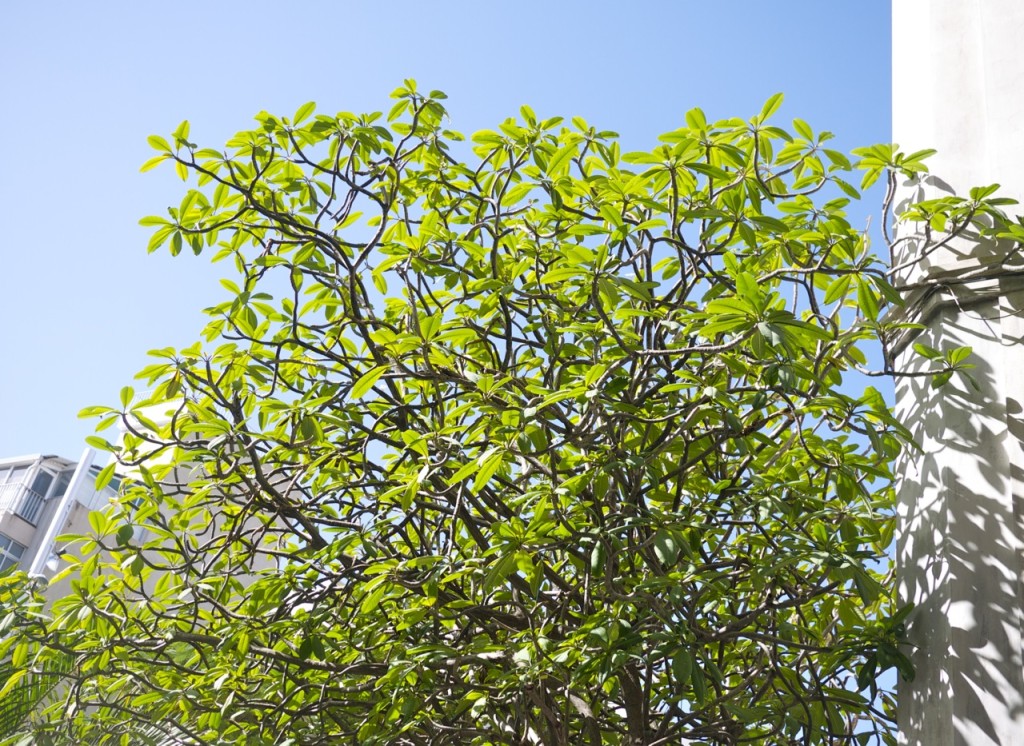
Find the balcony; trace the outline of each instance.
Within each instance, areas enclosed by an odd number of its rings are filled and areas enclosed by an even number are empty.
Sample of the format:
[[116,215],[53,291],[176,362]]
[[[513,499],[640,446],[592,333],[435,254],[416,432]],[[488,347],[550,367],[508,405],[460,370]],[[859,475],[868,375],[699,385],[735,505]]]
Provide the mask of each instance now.
[[19,482],[0,484],[0,513],[5,512],[14,513],[32,525],[36,525],[43,507],[45,498],[26,484]]

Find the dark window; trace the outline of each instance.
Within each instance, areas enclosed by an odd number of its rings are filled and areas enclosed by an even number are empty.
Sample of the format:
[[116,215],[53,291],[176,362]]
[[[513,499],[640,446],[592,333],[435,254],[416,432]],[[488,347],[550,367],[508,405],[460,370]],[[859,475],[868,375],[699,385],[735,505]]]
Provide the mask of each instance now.
[[26,547],[20,544],[4,534],[0,533],[0,571],[19,563],[25,551]]
[[50,487],[53,481],[54,475],[44,470],[41,469],[33,481],[32,490],[41,497],[45,498]]

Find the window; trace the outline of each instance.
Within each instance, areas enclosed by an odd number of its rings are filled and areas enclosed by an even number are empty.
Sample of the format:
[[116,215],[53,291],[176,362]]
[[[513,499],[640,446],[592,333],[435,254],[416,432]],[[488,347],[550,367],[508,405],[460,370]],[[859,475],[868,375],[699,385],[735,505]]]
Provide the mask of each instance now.
[[0,511],[13,512],[32,525],[37,525],[47,500],[61,497],[66,491],[75,469],[65,469],[59,472],[46,465],[25,464],[8,467],[0,467]]
[[25,551],[26,547],[20,544],[4,534],[0,533],[0,572],[20,562]]
[[7,511],[15,511],[22,492],[25,488],[24,482],[28,475],[31,465],[18,465],[13,467],[0,466],[0,510]]
[[32,489],[24,488],[17,504],[14,512],[23,519],[32,525],[36,525],[45,501],[43,497]]
[[44,469],[40,469],[34,478],[31,488],[24,489],[15,511],[18,515],[31,524],[36,525],[51,486],[54,480],[54,474]]
[[47,495],[54,483],[56,474],[44,468],[37,469],[29,485],[29,477],[33,469],[33,463],[0,468],[0,510],[11,511],[32,525],[36,525],[42,511]]
[[40,496],[45,498],[54,478],[53,474],[41,468],[33,481],[32,490]]
[[72,469],[61,472],[58,478],[57,484],[52,494],[51,498],[59,498],[64,495],[75,470]]
[[0,467],[0,484],[15,484],[23,482],[27,475],[31,465],[20,465],[8,468],[6,467]]

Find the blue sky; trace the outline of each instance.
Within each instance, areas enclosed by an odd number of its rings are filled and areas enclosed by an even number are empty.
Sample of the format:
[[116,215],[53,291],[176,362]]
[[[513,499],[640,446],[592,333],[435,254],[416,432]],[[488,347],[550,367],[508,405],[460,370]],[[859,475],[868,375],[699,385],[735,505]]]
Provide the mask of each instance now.
[[[466,133],[492,127],[527,103],[542,117],[580,115],[596,126],[620,132],[624,150],[652,148],[658,134],[681,125],[684,111],[699,105],[712,118],[754,115],[768,96],[781,90],[787,96],[778,123],[797,117],[835,133],[840,149],[890,140],[890,4],[887,0],[662,2],[388,2],[75,2],[7,3],[0,48],[0,259],[0,456],[40,452],[78,457],[93,423],[75,416],[84,405],[116,403],[119,389],[147,364],[146,350],[193,343],[204,324],[201,309],[221,299],[220,268],[205,257],[146,255],[147,230],[137,220],[180,201],[183,187],[168,168],[140,175],[139,166],[151,155],[145,137],[170,132],[183,118],[192,121],[191,140],[216,148],[262,109],[288,115],[309,99],[327,111],[387,110],[389,92],[407,76],[448,93],[452,128]],[[860,215],[878,212],[870,198]]]

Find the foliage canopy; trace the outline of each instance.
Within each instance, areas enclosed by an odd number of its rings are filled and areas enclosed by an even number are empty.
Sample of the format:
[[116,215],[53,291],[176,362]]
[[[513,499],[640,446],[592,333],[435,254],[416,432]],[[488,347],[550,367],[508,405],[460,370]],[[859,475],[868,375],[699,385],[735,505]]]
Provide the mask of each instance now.
[[[863,187],[885,174],[891,191],[897,177],[922,172],[925,152],[905,156],[889,145],[855,151],[856,165],[799,119],[790,132],[769,123],[781,95],[752,118],[709,123],[697,108],[651,152],[622,153],[616,137],[577,118],[541,120],[529,109],[466,142],[447,128],[441,92],[421,93],[407,80],[388,115],[317,114],[310,103],[288,118],[262,113],[221,150],[199,149],[184,122],[169,139],[150,138],[158,154],[143,169],[167,163],[197,183],[165,217],[149,217],[152,250],[209,252],[233,268],[227,299],[210,308],[205,345],[159,350],[142,376],[149,394],[123,390],[121,407],[86,410],[128,431],[117,443],[97,442],[117,457],[100,478],[128,474],[115,507],[92,516],[93,533],[77,542],[71,594],[46,611],[24,599],[4,622],[4,647],[24,670],[60,664],[70,670],[54,706],[37,720],[37,732],[62,743],[136,743],[143,735],[204,743],[517,744],[834,743],[891,740],[891,694],[877,679],[887,668],[913,675],[899,645],[904,613],[891,598],[892,462],[907,438],[877,390],[848,375],[895,332],[883,310],[900,299],[863,231],[850,226],[844,210],[860,193],[846,178],[861,169]],[[913,207],[910,218],[968,223],[999,209],[984,193],[977,199]],[[965,366],[965,351],[935,352],[943,376]]]

